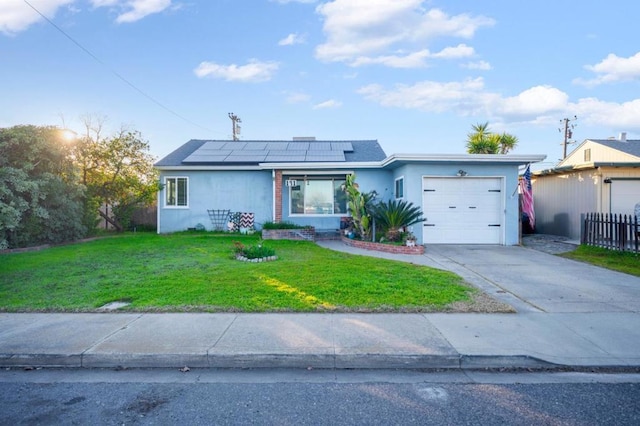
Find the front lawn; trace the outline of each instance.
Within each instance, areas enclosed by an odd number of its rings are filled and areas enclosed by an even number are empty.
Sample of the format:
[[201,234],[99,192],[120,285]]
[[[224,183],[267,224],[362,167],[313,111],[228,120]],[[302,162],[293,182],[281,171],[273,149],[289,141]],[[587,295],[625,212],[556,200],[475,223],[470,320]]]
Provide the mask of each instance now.
[[298,312],[329,311],[352,312],[429,312],[468,309],[482,293],[465,285],[461,278],[453,273],[410,264],[331,251],[309,242],[289,241],[269,241],[264,243],[275,250],[279,260],[261,263],[240,262],[233,257],[234,241],[253,246],[259,242],[258,237],[195,232],[164,235],[145,233],[129,234],[31,252],[0,254],[0,311],[10,312],[27,311],[93,311],[108,303],[118,301],[131,303],[125,310],[144,311],[261,312]]
[[561,256],[617,271],[640,277],[640,255],[636,253],[611,250],[602,248],[584,245],[580,245],[577,249],[571,252],[561,254]]

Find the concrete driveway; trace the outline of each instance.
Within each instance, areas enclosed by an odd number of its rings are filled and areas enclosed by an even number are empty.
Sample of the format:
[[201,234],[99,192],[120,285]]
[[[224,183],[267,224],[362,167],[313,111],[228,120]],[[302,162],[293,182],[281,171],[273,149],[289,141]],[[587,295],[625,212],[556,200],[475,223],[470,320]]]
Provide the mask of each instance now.
[[628,312],[640,313],[640,278],[548,254],[534,249],[518,246],[449,245],[428,245],[425,256],[443,268],[457,273],[494,296],[511,304],[519,311],[535,311],[551,313]]

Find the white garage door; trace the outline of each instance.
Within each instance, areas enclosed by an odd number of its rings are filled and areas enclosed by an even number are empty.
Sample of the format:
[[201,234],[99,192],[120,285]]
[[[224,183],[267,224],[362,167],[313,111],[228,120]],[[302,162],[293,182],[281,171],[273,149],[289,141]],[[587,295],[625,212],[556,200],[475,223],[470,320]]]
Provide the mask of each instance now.
[[501,244],[503,232],[503,201],[502,178],[438,177],[424,177],[423,182],[423,208],[424,216],[427,220],[423,224],[423,242],[427,244]]
[[610,187],[611,193],[611,213],[616,214],[625,214],[627,215],[634,214],[634,208],[636,203],[640,203],[640,179],[634,180],[613,179]]

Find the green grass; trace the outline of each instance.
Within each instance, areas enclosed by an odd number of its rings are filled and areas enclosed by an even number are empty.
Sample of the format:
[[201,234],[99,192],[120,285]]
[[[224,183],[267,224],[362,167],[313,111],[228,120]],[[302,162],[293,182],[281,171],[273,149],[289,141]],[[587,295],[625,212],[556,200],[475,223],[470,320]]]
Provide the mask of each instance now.
[[447,310],[447,304],[470,301],[478,291],[467,286],[460,277],[450,272],[404,263],[331,251],[304,241],[269,241],[264,243],[275,250],[278,260],[264,263],[241,262],[234,259],[233,242],[239,241],[246,245],[256,244],[259,237],[196,232],[164,235],[146,233],[128,234],[32,252],[6,254],[0,255],[0,311],[59,311],[74,312],[91,311],[109,302],[120,301],[131,302],[126,309],[138,311],[267,312],[305,312],[324,311],[363,312],[434,311]]
[[575,250],[571,252],[561,254],[561,256],[617,271],[640,277],[640,255],[636,253],[610,250],[602,248],[589,246],[585,245],[581,245]]

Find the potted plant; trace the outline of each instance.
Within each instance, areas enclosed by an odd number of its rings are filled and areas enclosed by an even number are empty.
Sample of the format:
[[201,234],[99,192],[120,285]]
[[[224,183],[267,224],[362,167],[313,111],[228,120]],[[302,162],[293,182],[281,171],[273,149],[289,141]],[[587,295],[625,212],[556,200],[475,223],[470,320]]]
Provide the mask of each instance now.
[[405,244],[406,246],[411,247],[415,246],[417,242],[417,239],[415,235],[412,234],[414,233],[408,232],[407,231],[405,238]]

